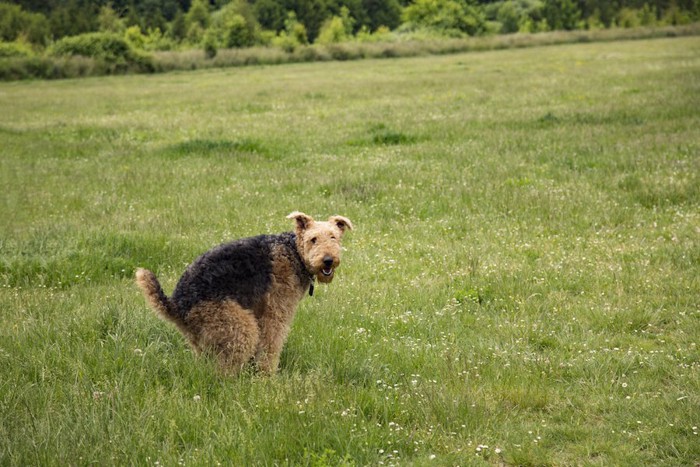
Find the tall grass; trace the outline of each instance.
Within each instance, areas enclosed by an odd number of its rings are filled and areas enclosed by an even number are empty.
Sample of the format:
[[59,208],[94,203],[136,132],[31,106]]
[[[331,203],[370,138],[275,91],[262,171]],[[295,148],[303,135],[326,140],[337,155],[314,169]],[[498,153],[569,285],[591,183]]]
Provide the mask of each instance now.
[[[0,461],[4,465],[126,464],[339,465],[694,465],[700,457],[700,386],[698,340],[700,333],[700,113],[700,41],[688,37],[627,42],[591,43],[388,60],[294,64],[168,74],[0,84],[2,158],[0,208]],[[335,282],[302,301],[277,376],[222,377],[210,361],[193,356],[177,331],[155,318],[132,283],[133,269],[142,265],[156,271],[169,293],[186,265],[201,252],[227,239],[291,229],[285,214],[298,209],[319,217],[336,213],[348,216],[357,228],[345,238],[345,258]]]

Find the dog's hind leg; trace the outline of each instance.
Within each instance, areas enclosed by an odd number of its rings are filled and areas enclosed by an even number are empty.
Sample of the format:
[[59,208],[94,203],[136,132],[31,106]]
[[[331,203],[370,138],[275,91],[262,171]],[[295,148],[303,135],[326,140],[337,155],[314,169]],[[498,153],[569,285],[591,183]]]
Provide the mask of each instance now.
[[232,300],[221,302],[208,302],[197,305],[190,310],[187,319],[191,326],[197,330],[195,347],[206,353],[213,355],[217,360],[221,368],[226,374],[235,375],[251,360],[255,353],[259,340],[259,329],[253,313],[245,309]]
[[263,316],[259,323],[260,327],[260,339],[255,352],[255,363],[258,369],[265,374],[274,374],[277,370],[279,365],[280,357],[283,347],[290,329],[290,320],[280,320],[278,316],[271,316]]

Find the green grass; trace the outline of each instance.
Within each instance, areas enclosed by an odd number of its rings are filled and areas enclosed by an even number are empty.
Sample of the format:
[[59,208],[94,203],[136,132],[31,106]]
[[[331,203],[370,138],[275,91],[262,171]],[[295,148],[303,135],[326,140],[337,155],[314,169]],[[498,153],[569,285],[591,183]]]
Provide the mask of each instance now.
[[[560,46],[390,60],[258,67],[157,75],[0,84],[0,216],[0,465],[128,464],[333,465],[693,465],[700,460],[700,120],[700,39],[694,37]],[[137,265],[155,270],[169,293],[186,264],[203,251],[227,239],[292,228],[285,216],[296,209],[319,217],[338,213],[351,218],[357,229],[346,237],[344,262],[334,283],[302,301],[276,377],[245,374],[232,380],[219,375],[211,361],[195,358],[174,329],[156,319],[131,281]]]

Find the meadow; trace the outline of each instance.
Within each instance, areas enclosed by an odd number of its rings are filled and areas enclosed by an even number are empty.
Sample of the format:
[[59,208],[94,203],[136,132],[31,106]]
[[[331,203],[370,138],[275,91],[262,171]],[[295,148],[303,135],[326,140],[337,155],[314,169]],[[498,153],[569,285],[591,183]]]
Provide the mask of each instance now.
[[[697,465],[700,452],[700,37],[564,45],[396,59],[294,64],[68,80],[0,83],[0,465]],[[210,361],[193,355],[175,329],[155,317],[132,281],[136,266],[154,270],[169,294],[187,263],[214,245],[237,237],[292,230],[286,215],[296,209],[321,218],[335,213],[349,217],[357,228],[345,238],[343,263],[334,282],[302,301],[277,376],[265,377],[247,372],[234,379],[221,376]]]

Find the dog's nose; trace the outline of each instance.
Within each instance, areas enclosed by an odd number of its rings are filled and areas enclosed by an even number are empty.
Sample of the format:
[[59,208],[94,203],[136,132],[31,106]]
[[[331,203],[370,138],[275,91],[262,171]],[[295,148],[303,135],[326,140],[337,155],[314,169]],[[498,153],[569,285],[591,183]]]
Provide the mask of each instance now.
[[323,262],[326,267],[332,267],[334,261],[332,257],[330,256],[326,256],[323,258]]

